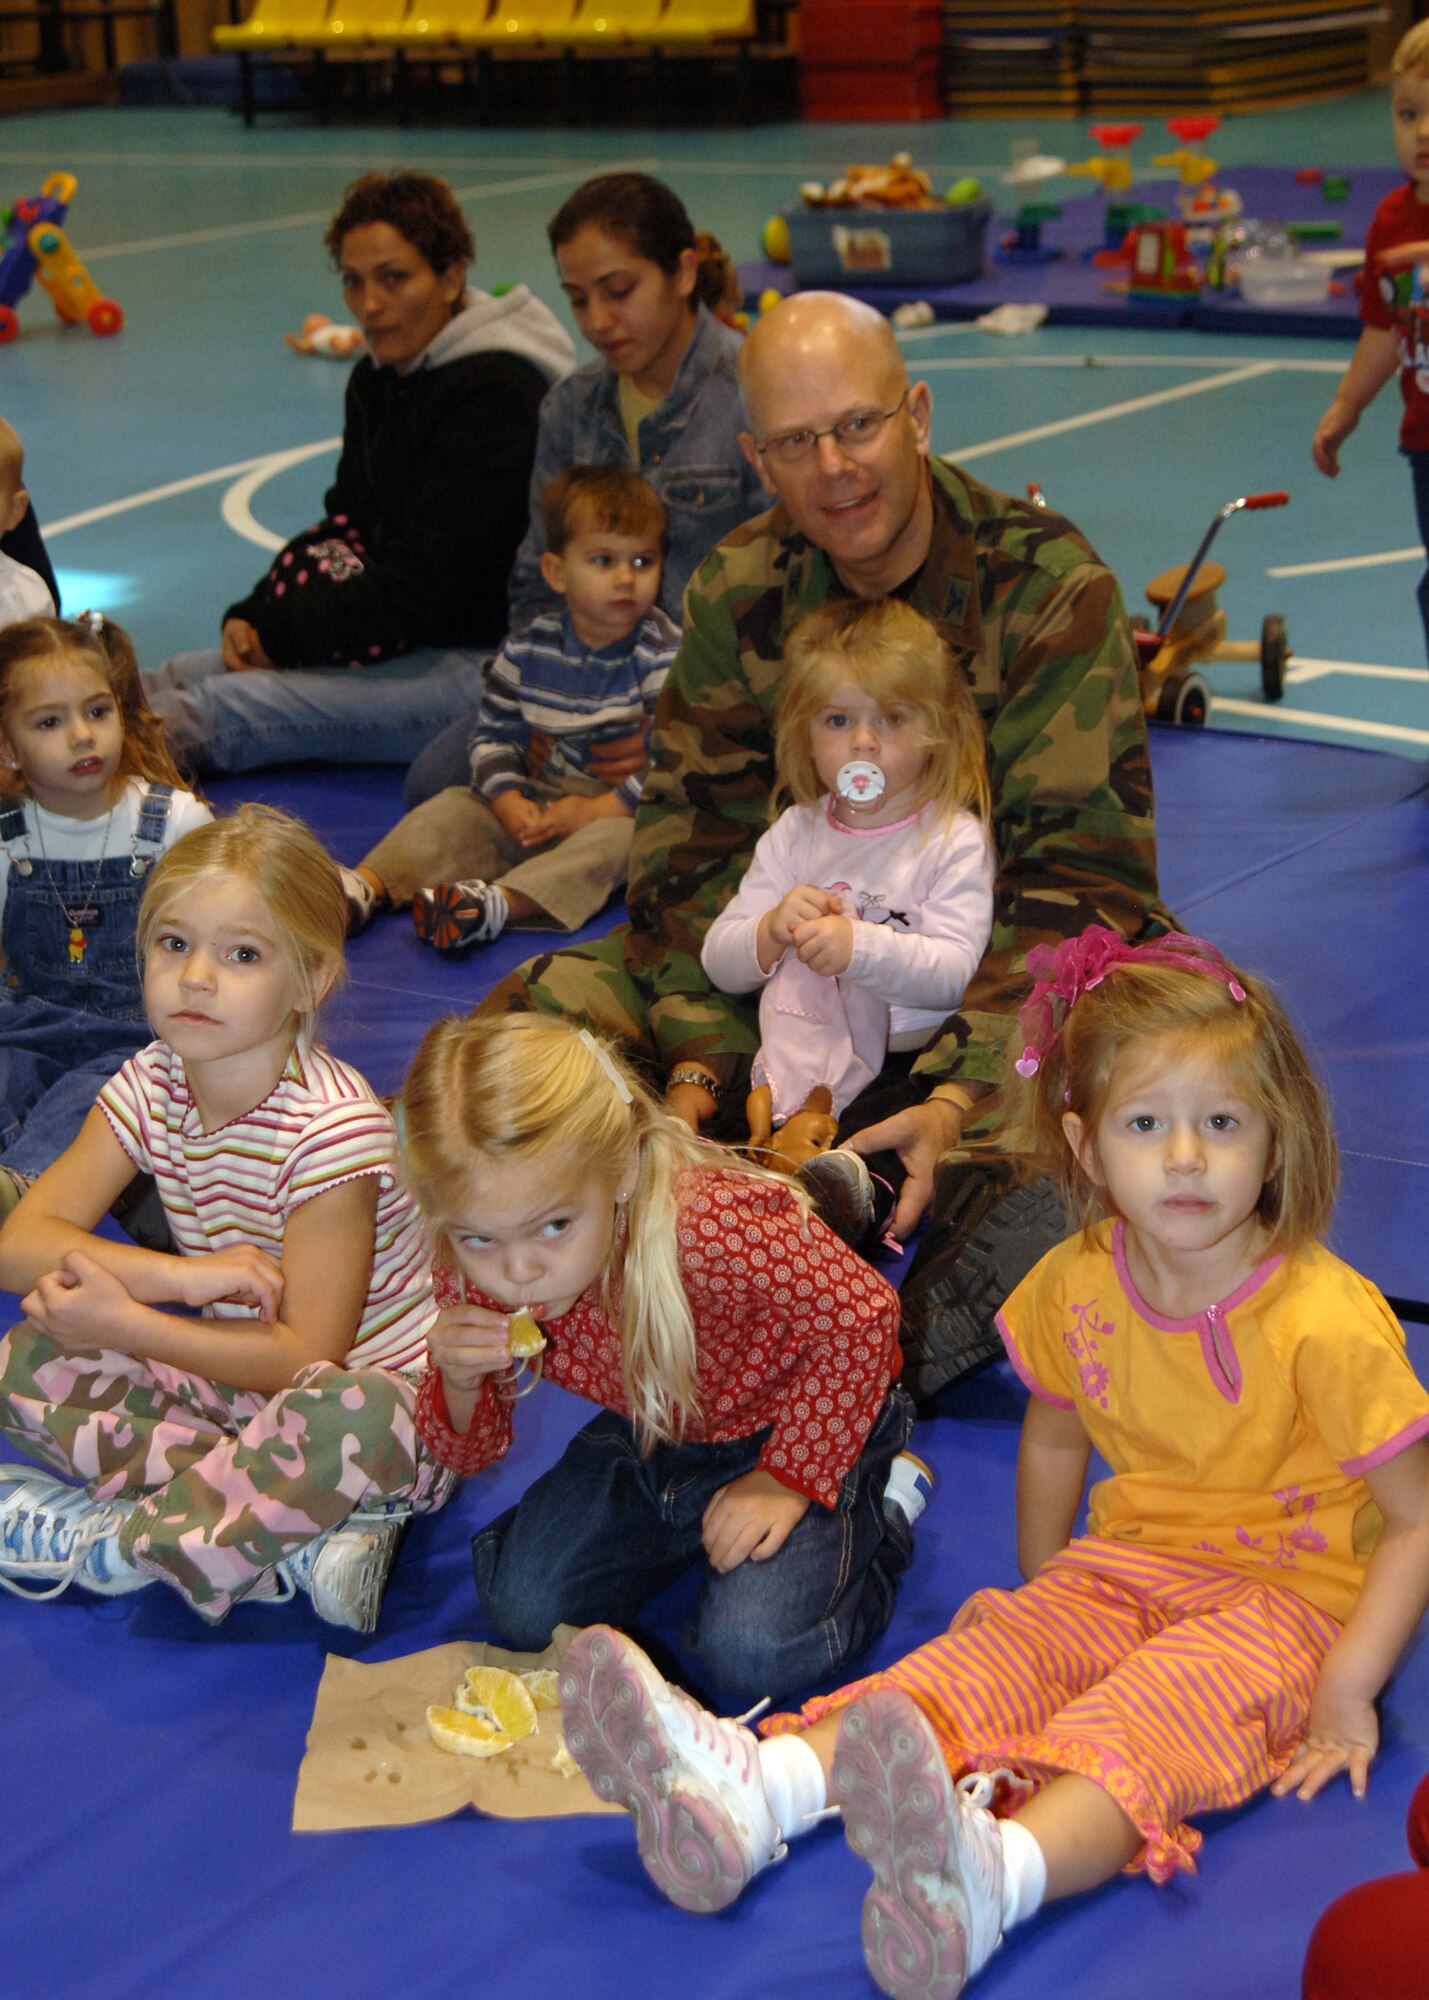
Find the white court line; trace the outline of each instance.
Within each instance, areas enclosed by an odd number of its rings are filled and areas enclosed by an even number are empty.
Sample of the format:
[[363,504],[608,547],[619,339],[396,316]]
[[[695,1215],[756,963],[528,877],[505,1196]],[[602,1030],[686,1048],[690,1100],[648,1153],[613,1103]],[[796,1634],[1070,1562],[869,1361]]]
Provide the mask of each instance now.
[[[262,152],[167,154],[64,152],[69,167],[120,168],[210,167],[219,170],[266,168],[313,170],[329,166],[371,168],[372,154],[325,153],[275,154],[264,148]],[[647,172],[667,174],[714,172],[758,176],[787,174],[798,181],[822,172],[834,176],[846,173],[848,160],[768,162],[723,159],[663,159],[653,156],[643,163]],[[448,176],[457,169],[500,166],[518,169],[562,166],[561,156],[489,156],[417,152],[398,154],[397,165],[420,165]],[[0,149],[0,165],[34,166],[43,175],[53,170],[53,147],[37,149]],[[945,173],[955,177],[975,176],[998,180],[1006,163],[929,165],[925,169],[933,179]],[[598,159],[582,169],[585,176],[617,170],[620,164]]]
[[1372,679],[1429,682],[1429,669],[1358,663],[1310,658],[1295,653],[1287,670],[1286,680],[1291,683],[1316,680],[1337,674]]
[[79,513],[45,524],[44,535],[47,542],[62,534],[137,508],[245,474],[278,469],[340,448],[341,438],[336,437],[285,452],[269,453],[195,475],[85,510]]
[[[1113,370],[1120,367],[1190,369],[1258,367],[1276,372],[1344,374],[1344,361],[1284,357],[1268,361],[1256,357],[1215,354],[1185,355],[1079,354],[1034,355],[993,353],[988,355],[933,358],[920,362],[920,369],[974,370],[1007,368],[1089,370]],[[926,334],[985,331],[971,322],[941,323],[935,328],[917,330]]]
[[1278,704],[1268,708],[1266,704],[1213,695],[1211,713],[1225,712],[1257,719],[1263,725],[1271,715],[1278,721],[1293,723],[1301,727],[1340,734],[1351,734],[1383,740],[1429,745],[1429,730],[1384,723],[1376,723],[1338,714],[1326,714],[1289,708]]
[[1206,392],[1260,378],[1273,371],[1275,363],[1263,362],[1215,375],[1040,426],[975,445],[957,448],[940,455],[959,465],[1008,449],[1141,412]]
[[1426,549],[1421,545],[1382,553],[1300,564],[1276,566],[1267,569],[1266,574],[1280,578],[1311,575],[1362,569],[1408,562],[1424,562]]
[[[151,238],[93,248],[85,246],[84,257],[87,264],[107,258],[173,249],[300,228],[311,228],[331,221],[331,206],[323,209]],[[503,181],[496,181],[453,190],[460,201],[481,200],[565,184],[588,177],[589,167],[575,163],[566,171]],[[615,163],[609,171],[626,170],[641,163]]]

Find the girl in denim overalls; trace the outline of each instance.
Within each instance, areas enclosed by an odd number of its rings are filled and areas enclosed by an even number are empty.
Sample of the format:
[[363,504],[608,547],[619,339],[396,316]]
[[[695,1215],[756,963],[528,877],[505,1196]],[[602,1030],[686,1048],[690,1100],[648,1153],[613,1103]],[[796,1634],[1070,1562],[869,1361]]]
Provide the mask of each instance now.
[[13,1202],[16,1176],[32,1177],[54,1161],[74,1139],[101,1083],[149,1039],[133,942],[138,905],[149,865],[178,835],[212,817],[208,808],[183,786],[157,720],[144,707],[133,647],[121,627],[88,612],[77,621],[35,618],[0,631],[0,889],[3,978],[0,996],[0,1214]]

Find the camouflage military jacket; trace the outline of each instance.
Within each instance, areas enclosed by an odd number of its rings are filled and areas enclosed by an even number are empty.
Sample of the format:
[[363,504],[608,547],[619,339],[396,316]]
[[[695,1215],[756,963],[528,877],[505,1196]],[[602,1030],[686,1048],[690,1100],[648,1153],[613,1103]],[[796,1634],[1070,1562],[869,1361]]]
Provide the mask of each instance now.
[[[934,528],[928,557],[900,594],[943,627],[967,673],[987,729],[998,869],[991,943],[957,1013],[915,1065],[929,1081],[1000,1081],[1007,1035],[1027,986],[1021,966],[1029,948],[1103,922],[1134,938],[1174,923],[1158,900],[1151,775],[1134,649],[1117,581],[1067,520],[989,488],[933,459]],[[657,706],[650,770],[637,819],[628,893],[632,927],[625,949],[627,967],[649,996],[651,1034],[668,1061],[697,1055],[725,1076],[754,1045],[749,1011],[711,989],[698,963],[703,932],[732,894],[771,815],[774,717],[786,635],[804,613],[846,590],[825,553],[802,536],[781,504],[728,534],[697,571],[687,596],[683,644]]]

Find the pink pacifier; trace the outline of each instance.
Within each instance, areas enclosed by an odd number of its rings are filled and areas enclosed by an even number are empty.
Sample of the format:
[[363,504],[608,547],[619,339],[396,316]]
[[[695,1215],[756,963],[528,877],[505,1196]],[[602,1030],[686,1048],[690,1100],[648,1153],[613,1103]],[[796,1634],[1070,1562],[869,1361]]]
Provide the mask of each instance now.
[[845,764],[836,775],[836,790],[842,799],[855,803],[872,803],[883,795],[885,788],[884,772],[875,764],[860,759]]

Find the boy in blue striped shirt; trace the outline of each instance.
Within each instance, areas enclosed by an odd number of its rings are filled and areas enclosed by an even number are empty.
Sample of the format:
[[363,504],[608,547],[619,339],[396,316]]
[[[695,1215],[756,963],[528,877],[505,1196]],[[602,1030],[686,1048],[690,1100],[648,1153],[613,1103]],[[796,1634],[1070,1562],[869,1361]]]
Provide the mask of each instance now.
[[679,646],[679,631],[657,606],[666,522],[663,505],[649,486],[627,467],[573,466],[548,484],[540,495],[548,546],[540,561],[545,580],[565,602],[508,639],[492,664],[470,739],[471,786],[444,789],[403,818],[356,870],[344,871],[353,931],[375,911],[411,901],[418,936],[440,950],[454,952],[491,940],[510,923],[568,931],[578,929],[624,886],[642,772],[612,785],[598,775],[602,752],[649,732],[657,695]]

